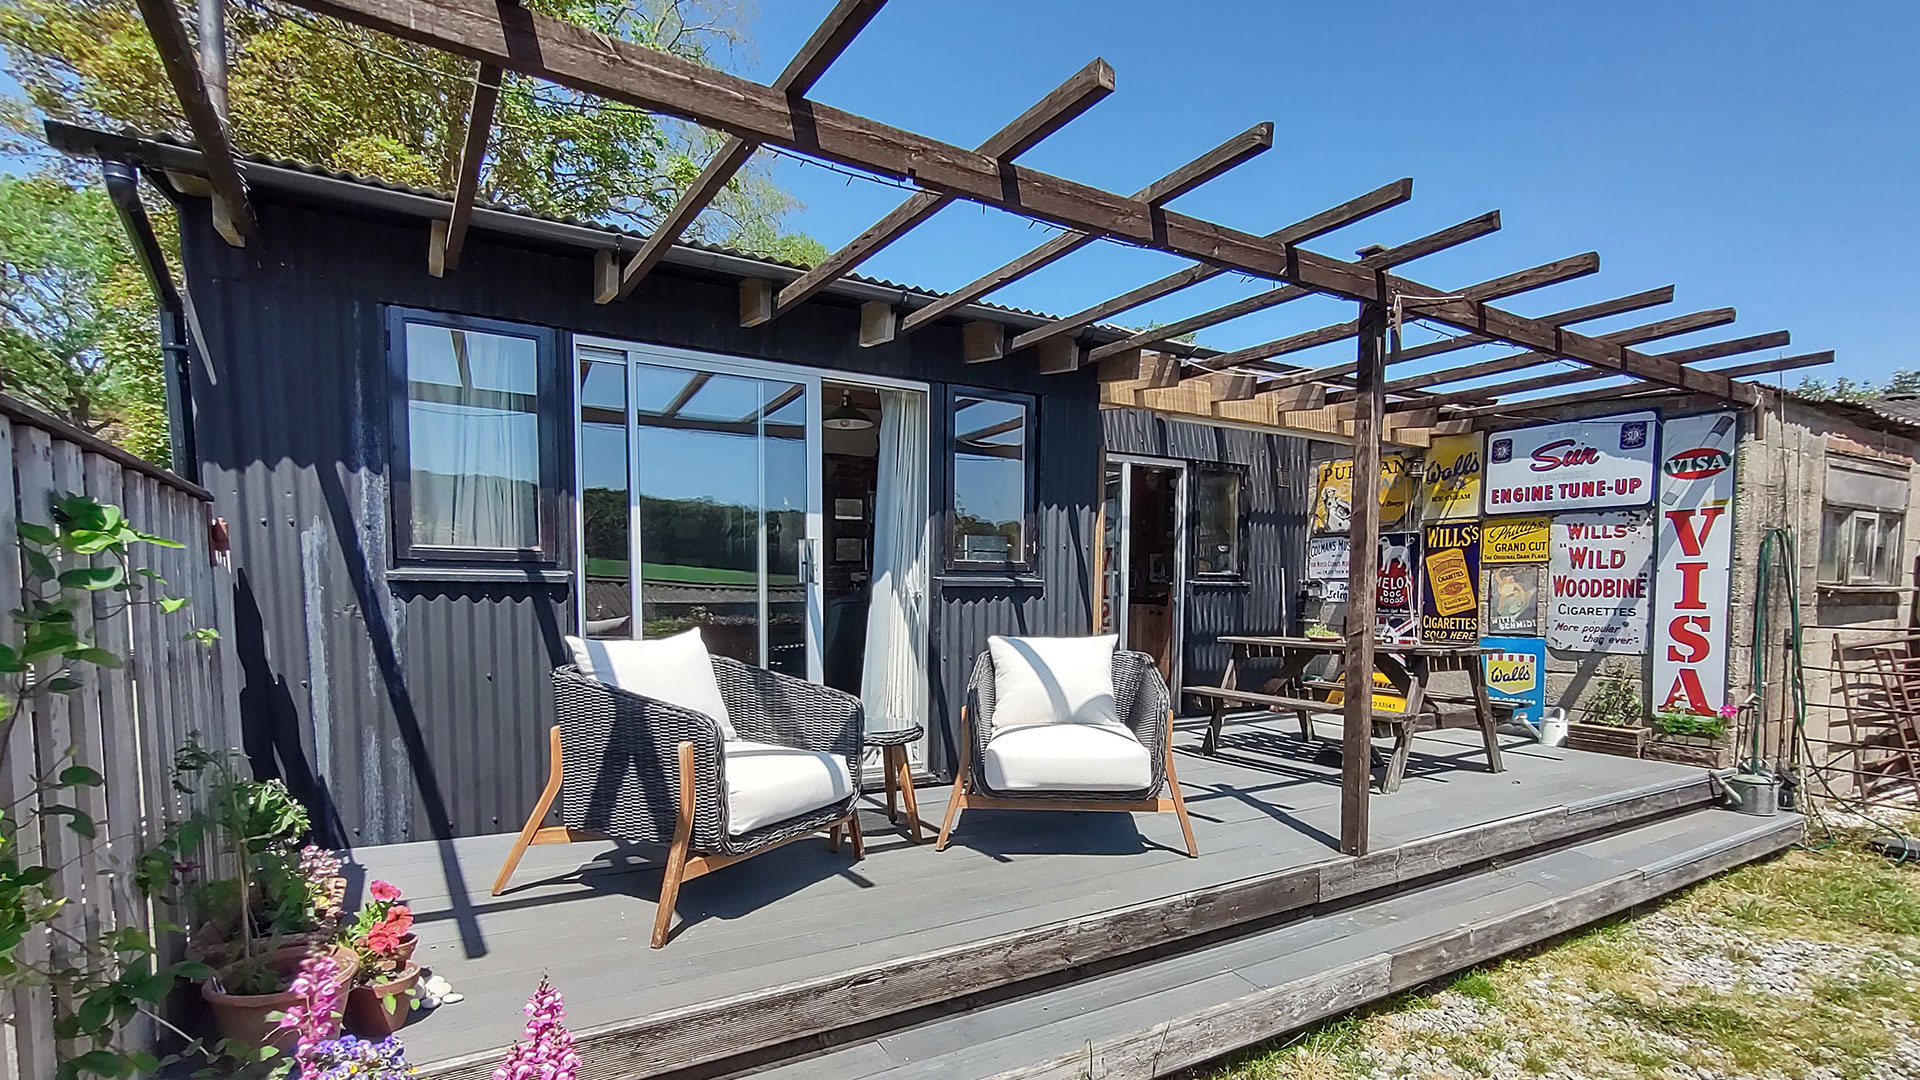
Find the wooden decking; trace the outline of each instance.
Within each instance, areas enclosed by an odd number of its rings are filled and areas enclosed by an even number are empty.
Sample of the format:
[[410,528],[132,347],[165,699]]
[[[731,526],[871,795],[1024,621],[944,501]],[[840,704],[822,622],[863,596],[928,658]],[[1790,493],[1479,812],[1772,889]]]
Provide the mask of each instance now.
[[[825,840],[802,842],[688,884],[679,899],[682,922],[663,951],[647,948],[661,877],[659,850],[592,844],[534,848],[501,898],[486,891],[512,837],[497,836],[366,849],[355,854],[356,889],[378,877],[400,884],[417,914],[421,961],[449,979],[467,1000],[415,1018],[402,1034],[415,1063],[448,1065],[456,1075],[486,1075],[475,1055],[509,1044],[524,1021],[520,1007],[544,971],[564,991],[573,1028],[633,1032],[637,1021],[711,1011],[721,1002],[989,939],[1015,940],[1022,932],[1204,890],[1234,898],[1236,883],[1263,877],[1308,883],[1303,902],[1328,898],[1334,878],[1386,874],[1377,881],[1346,881],[1347,893],[1398,880],[1397,851],[1438,851],[1429,839],[1465,831],[1477,838],[1462,861],[1526,849],[1533,836],[1606,826],[1605,806],[1658,800],[1658,792],[1685,789],[1698,799],[1704,773],[1685,767],[1542,748],[1521,739],[1505,739],[1507,772],[1487,774],[1477,731],[1441,731],[1419,735],[1403,789],[1374,799],[1372,860],[1358,864],[1337,855],[1338,763],[1293,732],[1294,719],[1271,717],[1230,724],[1217,758],[1197,754],[1199,724],[1178,733],[1179,769],[1202,855],[1187,859],[1173,815],[968,813],[945,853],[909,844],[870,801],[866,861],[828,852]],[[946,807],[944,789],[921,789],[922,816],[935,823]],[[702,1058],[700,1049],[682,1047],[664,1060]],[[1299,868],[1319,868],[1304,875],[1274,875]]]

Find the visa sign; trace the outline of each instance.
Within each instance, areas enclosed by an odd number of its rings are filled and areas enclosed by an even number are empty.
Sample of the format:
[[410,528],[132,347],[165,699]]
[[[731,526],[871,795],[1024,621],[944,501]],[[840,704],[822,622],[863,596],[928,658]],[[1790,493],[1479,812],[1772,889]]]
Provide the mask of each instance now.
[[1737,421],[1731,412],[1667,419],[1662,434],[1664,445],[1680,448],[1661,457],[1653,658],[1653,699],[1655,706],[1712,714],[1726,702],[1730,590]]

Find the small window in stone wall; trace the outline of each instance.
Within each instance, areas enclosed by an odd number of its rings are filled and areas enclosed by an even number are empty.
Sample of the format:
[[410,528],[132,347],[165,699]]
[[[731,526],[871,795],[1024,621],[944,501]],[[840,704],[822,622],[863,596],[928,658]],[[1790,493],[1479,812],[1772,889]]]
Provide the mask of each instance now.
[[1829,452],[1819,544],[1818,579],[1820,583],[1863,586],[1895,586],[1904,578],[1903,545],[1909,490],[1908,470],[1902,466]]

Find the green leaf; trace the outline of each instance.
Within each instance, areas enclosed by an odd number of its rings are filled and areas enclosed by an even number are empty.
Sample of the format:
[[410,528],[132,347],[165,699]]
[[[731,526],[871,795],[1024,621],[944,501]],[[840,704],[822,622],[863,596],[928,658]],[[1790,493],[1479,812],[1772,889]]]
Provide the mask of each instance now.
[[104,783],[104,776],[94,769],[83,765],[73,765],[63,770],[60,775],[59,782],[61,786],[98,786]]
[[71,650],[68,654],[73,660],[92,663],[98,666],[109,668],[118,668],[123,666],[123,661],[118,655],[110,651],[96,647],[85,647]]
[[53,530],[45,526],[30,522],[20,521],[17,526],[19,536],[23,539],[36,544],[45,545],[51,545],[55,543],[57,538]]
[[44,687],[50,692],[63,694],[72,692],[81,689],[84,684],[72,677],[61,676],[48,680]]
[[123,568],[117,565],[77,568],[60,574],[58,580],[63,587],[83,589],[94,591],[110,588],[123,580],[125,575]]
[[171,975],[176,978],[189,981],[199,981],[214,977],[215,971],[210,965],[195,961],[182,961],[172,966]]
[[185,598],[161,597],[158,602],[163,613],[171,614],[188,606],[189,601]]
[[177,549],[186,547],[182,542],[151,534],[139,533],[138,537],[141,541],[158,546]]
[[104,1077],[117,1078],[133,1075],[133,1064],[127,1057],[111,1051],[96,1049],[81,1055],[73,1060],[73,1064],[80,1070]]
[[93,818],[77,807],[60,804],[50,804],[42,807],[42,815],[67,817],[70,830],[81,836],[90,839],[96,836],[97,832]]
[[42,579],[50,579],[56,577],[56,570],[50,558],[38,551],[28,549],[25,553],[29,568],[34,575]]

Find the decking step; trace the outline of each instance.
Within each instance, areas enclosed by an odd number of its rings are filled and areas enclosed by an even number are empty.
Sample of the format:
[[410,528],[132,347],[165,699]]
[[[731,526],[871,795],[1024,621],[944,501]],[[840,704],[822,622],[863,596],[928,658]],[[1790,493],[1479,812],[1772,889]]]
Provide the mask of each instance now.
[[1120,1080],[1162,1076],[1565,932],[1788,846],[1802,835],[1800,817],[1753,818],[1718,809],[1700,809],[1441,882],[1400,892],[1204,948],[1061,985],[758,1070],[755,1080],[969,1080],[1072,1080],[1089,1075]]

